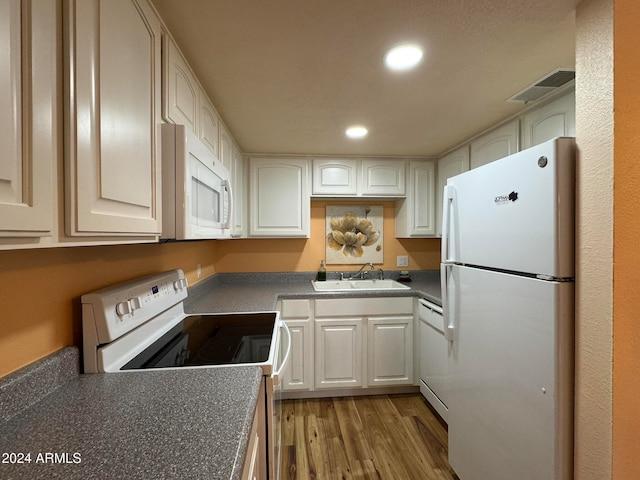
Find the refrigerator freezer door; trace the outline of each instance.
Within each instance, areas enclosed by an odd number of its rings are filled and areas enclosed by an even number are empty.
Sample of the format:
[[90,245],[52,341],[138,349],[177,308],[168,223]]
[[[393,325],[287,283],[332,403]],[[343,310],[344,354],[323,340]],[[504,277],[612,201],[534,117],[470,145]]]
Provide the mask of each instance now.
[[575,156],[574,138],[558,138],[449,179],[445,193],[443,216],[443,262],[460,263],[561,278],[574,277],[574,232]]
[[573,282],[558,283],[454,265],[448,277],[449,303],[455,304],[454,328],[448,363],[449,382],[448,396],[449,462],[461,480],[568,480],[572,477],[573,305]]

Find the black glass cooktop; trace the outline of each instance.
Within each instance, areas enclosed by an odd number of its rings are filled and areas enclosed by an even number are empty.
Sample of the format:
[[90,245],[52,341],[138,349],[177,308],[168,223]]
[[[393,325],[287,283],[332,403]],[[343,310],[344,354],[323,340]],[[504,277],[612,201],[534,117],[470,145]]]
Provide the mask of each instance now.
[[276,316],[275,312],[249,314],[197,315],[188,316],[153,344],[124,366],[122,370],[157,368],[254,363],[261,363],[268,359]]

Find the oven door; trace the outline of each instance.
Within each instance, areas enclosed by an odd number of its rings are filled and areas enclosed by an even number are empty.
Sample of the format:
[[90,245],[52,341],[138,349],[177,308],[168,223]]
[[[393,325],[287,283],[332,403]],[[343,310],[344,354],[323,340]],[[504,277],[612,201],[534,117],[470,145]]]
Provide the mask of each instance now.
[[232,204],[232,193],[230,184],[224,167],[219,167],[220,172],[216,172],[210,168],[198,158],[193,155],[189,154],[185,188],[184,215],[185,222],[184,231],[184,238],[222,238],[230,236]]
[[282,384],[281,380],[288,369],[291,356],[291,334],[289,329],[285,322],[280,319],[279,326],[279,332],[275,353],[273,371],[271,375],[267,376],[266,389],[267,416],[268,458],[269,480],[275,480],[280,478],[281,453],[282,409]]

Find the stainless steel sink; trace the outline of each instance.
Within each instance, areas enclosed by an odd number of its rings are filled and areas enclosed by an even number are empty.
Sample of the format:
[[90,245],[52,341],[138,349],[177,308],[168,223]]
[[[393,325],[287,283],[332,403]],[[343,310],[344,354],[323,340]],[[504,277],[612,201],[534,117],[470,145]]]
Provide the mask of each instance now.
[[341,291],[383,290],[392,290],[411,289],[408,285],[392,280],[364,279],[366,280],[339,280],[319,282],[320,281],[312,281],[312,285],[316,291],[324,291],[328,292]]

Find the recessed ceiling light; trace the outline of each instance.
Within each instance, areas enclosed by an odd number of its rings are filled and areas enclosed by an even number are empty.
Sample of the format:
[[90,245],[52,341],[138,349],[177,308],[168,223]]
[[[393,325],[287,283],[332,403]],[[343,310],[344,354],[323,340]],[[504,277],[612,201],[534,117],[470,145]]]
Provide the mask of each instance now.
[[346,136],[350,138],[357,139],[365,137],[368,133],[368,129],[363,126],[350,126],[345,132]]
[[390,49],[384,57],[384,62],[387,67],[392,70],[401,71],[410,69],[417,65],[422,60],[423,54],[421,47],[415,44],[403,44]]

